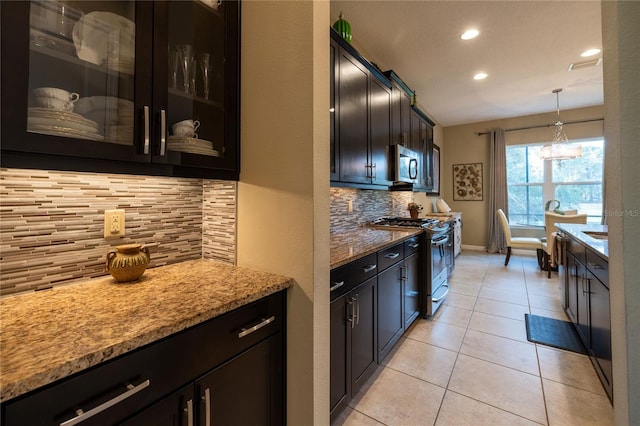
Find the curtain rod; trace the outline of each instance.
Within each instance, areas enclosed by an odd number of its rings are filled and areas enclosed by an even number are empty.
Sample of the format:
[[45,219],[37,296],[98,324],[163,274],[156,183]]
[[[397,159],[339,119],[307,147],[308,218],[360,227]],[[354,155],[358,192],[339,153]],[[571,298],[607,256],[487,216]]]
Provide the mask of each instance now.
[[[524,127],[508,129],[505,129],[505,132],[525,130],[538,128],[551,127],[555,126],[555,122],[554,124],[541,125]],[[563,122],[563,125],[574,124],[584,123],[598,121],[603,121],[603,118],[596,118],[598,119],[593,119],[581,120],[575,121]],[[476,134],[479,136],[482,135],[488,135],[492,132],[480,132]]]

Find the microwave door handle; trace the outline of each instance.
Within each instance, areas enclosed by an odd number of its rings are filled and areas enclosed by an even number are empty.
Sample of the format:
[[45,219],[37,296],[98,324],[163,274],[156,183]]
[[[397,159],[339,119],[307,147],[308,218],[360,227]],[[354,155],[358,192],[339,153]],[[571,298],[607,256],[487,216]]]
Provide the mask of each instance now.
[[413,158],[411,158],[409,162],[409,166],[408,170],[409,172],[409,178],[412,179],[417,179],[418,171],[418,164],[417,159]]

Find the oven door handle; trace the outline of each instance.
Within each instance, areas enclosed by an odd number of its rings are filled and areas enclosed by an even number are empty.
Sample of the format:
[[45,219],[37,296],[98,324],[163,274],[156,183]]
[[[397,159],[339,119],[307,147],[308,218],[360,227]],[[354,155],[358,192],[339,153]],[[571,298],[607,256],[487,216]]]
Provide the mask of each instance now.
[[432,245],[435,247],[439,247],[448,243],[449,241],[449,236],[447,236],[444,238],[436,241],[432,241]]
[[432,299],[432,302],[435,303],[439,303],[442,299],[446,297],[449,291],[449,286],[448,284],[444,284],[440,287],[442,288],[446,289],[445,290],[444,294],[440,295],[437,299]]

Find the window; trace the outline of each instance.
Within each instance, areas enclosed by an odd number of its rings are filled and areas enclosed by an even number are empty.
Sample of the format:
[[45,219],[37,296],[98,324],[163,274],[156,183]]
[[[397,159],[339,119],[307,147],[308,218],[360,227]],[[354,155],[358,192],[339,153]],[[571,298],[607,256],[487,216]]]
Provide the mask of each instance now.
[[588,223],[599,223],[602,217],[604,140],[593,140],[591,141],[577,141],[583,146],[583,156],[577,159],[565,160],[541,160],[540,151],[543,144],[507,146],[506,151],[508,203],[510,222],[514,224],[544,226],[544,206],[547,201],[555,199],[561,203],[560,210],[576,210],[580,213],[588,213]]

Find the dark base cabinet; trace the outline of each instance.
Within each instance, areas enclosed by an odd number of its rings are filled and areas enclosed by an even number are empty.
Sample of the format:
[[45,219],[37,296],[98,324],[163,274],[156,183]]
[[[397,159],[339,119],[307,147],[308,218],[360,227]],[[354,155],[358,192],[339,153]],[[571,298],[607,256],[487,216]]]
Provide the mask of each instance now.
[[562,284],[566,290],[565,312],[574,325],[590,357],[592,363],[610,400],[613,402],[611,337],[611,318],[610,297],[608,285],[608,260],[601,257],[589,247],[582,244],[568,234],[562,233],[560,238],[564,263],[561,278],[565,280]]
[[402,308],[403,296],[402,264],[399,263],[380,273],[378,277],[378,356],[379,360],[383,360],[403,334],[404,324]]
[[330,418],[334,420],[377,368],[378,364],[393,348],[404,332],[420,314],[420,289],[424,263],[423,238],[415,236],[388,248],[361,258],[331,271],[330,334]]
[[72,419],[82,420],[81,425],[111,425],[115,424],[136,425],[285,425],[285,337],[285,292],[282,291],[124,355],[76,375],[7,402],[2,406],[2,425],[60,425]]
[[376,298],[377,278],[374,276],[356,287],[350,292],[332,301],[330,307],[330,407],[332,413],[337,413],[352,397],[358,391],[373,372],[377,365],[376,350],[376,316]]
[[419,285],[421,277],[420,264],[421,260],[420,253],[415,253],[405,259],[404,270],[404,285],[403,287],[404,301],[403,315],[404,319],[404,329],[407,329],[419,315],[420,309]]

